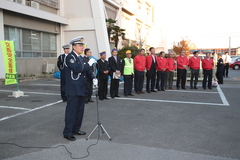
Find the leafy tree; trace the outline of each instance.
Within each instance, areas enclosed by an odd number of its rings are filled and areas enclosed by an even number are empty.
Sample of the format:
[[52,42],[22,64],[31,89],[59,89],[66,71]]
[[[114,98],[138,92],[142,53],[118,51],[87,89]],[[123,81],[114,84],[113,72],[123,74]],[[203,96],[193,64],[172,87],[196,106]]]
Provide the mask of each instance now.
[[174,42],[173,46],[173,50],[177,55],[181,55],[180,54],[184,49],[186,52],[187,57],[190,53],[191,40],[190,42],[190,40],[186,38],[187,39],[182,39],[180,42],[176,43]]
[[127,50],[131,50],[132,54],[132,58],[134,58],[137,54],[138,56],[139,50],[136,46],[124,46],[123,48],[118,51],[118,56],[122,59],[124,59],[126,56],[126,52]]
[[125,32],[124,34],[125,29],[121,29],[119,26],[115,26],[113,28],[112,26],[112,31],[111,35],[112,33],[111,41],[112,39],[115,43],[114,47],[115,46],[117,48],[119,41],[119,37],[121,37],[124,41],[125,37]]
[[107,30],[109,42],[110,42],[110,38],[112,30],[112,26],[113,28],[114,26],[117,21],[110,18],[108,19],[106,19],[107,26]]

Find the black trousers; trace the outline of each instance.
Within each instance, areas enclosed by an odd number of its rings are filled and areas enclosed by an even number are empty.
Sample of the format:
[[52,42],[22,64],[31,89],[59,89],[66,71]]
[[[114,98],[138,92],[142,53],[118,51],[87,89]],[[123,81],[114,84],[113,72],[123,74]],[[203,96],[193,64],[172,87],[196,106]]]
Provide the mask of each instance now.
[[133,75],[124,75],[124,95],[127,95],[132,94],[133,80]]
[[86,94],[86,98],[85,96],[86,99],[84,100],[89,101],[91,100],[91,98],[93,91],[93,85],[92,81],[88,80],[87,82],[88,92]]
[[[166,72],[164,71],[157,71],[157,78],[156,83],[156,87],[158,90],[163,89],[161,90],[165,89],[165,86],[164,85]],[[160,85],[158,84],[161,83]]]
[[184,69],[177,69],[177,78],[176,87],[179,88],[180,86],[180,80],[181,82],[181,87],[184,88],[185,88],[186,80],[186,75],[187,71]]
[[60,83],[60,87],[61,97],[63,101],[66,101],[67,100],[66,93],[66,82],[65,75],[63,74],[61,74]]
[[65,112],[65,127],[63,133],[64,136],[72,136],[74,132],[78,132],[80,130],[82,123],[84,111],[85,101],[85,97],[81,96],[72,95],[68,95],[67,98],[67,104]]
[[223,72],[216,72],[216,76],[218,80],[218,84],[223,84]]
[[206,86],[207,81],[208,83],[208,88],[212,88],[212,70],[204,70],[203,68],[203,72],[204,78],[202,84],[202,86],[205,90]]
[[194,80],[194,87],[196,87],[198,82],[199,73],[199,69],[191,69],[191,74],[190,87],[193,88],[193,78]]
[[223,76],[224,76],[228,77],[229,67],[229,63],[225,63],[224,67],[224,71]]
[[146,76],[147,78],[146,91],[150,92],[148,91],[150,91],[150,86],[149,88],[150,82],[151,80],[151,90],[154,90],[156,78],[156,71],[155,70],[151,71],[152,70],[148,71],[147,72]]
[[98,79],[98,87],[99,85],[98,91],[99,99],[102,99],[107,98],[107,94],[108,90],[107,92],[108,88],[108,79]]
[[134,85],[134,89],[136,93],[141,92],[142,92],[143,88],[144,78],[144,71],[141,71],[135,70]]
[[111,77],[110,92],[110,96],[113,97],[118,96],[119,84],[119,79],[114,79]]

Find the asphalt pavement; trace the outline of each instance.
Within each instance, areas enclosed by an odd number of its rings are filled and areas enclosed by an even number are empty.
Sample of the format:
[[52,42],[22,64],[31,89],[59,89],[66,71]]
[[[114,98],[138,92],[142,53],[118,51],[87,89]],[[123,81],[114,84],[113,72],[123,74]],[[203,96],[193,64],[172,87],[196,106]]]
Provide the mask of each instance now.
[[[85,160],[144,160],[148,159],[153,160],[229,160],[240,159],[240,109],[239,105],[240,99],[240,70],[230,70],[229,78],[224,78],[224,84],[210,90],[201,88],[201,81],[197,90],[191,90],[188,83],[187,90],[170,90],[150,94],[136,95],[132,97],[123,97],[123,84],[120,85],[120,98],[99,101],[99,106],[100,120],[112,139],[110,142],[106,134],[102,134],[97,145],[93,146],[89,149],[90,154]],[[64,145],[73,153],[73,157],[79,157],[86,156],[88,146],[97,142],[98,135],[96,131],[88,140],[85,139],[97,124],[96,103],[91,103],[86,105],[82,130],[86,131],[88,135],[82,136],[76,136],[77,141],[71,142],[63,138],[62,133],[64,126],[64,115],[66,103],[61,102],[59,91],[59,79],[46,79],[20,83],[20,90],[23,91],[26,97],[15,98],[9,97],[16,89],[15,85],[4,86],[0,84],[0,143],[4,142],[13,143],[27,147],[54,147],[60,145]],[[31,148],[27,149],[5,144],[0,144],[0,159],[17,160],[44,160],[48,159],[55,160],[66,160],[71,159],[68,152],[62,147],[48,149],[40,148]],[[96,102],[95,97],[92,98]]]

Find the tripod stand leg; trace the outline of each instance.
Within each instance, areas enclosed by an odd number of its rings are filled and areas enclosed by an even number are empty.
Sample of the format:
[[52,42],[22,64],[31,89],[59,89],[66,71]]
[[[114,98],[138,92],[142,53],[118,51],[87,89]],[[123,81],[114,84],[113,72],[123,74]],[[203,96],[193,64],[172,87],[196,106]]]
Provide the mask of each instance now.
[[110,141],[112,140],[110,136],[106,130],[103,126],[101,123],[100,126],[104,132],[104,134],[105,132],[108,137]]
[[87,141],[90,137],[99,126],[99,124],[96,125],[96,126],[89,135],[86,139]]

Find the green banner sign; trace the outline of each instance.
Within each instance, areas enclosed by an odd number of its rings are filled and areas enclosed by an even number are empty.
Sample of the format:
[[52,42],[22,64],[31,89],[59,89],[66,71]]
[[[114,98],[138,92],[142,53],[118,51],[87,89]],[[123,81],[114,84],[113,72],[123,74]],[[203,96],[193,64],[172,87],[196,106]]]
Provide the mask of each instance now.
[[14,45],[13,41],[0,41],[0,42],[2,49],[3,57],[4,61],[5,75],[5,85],[14,84],[18,83],[17,82],[17,74],[16,65],[15,52]]

